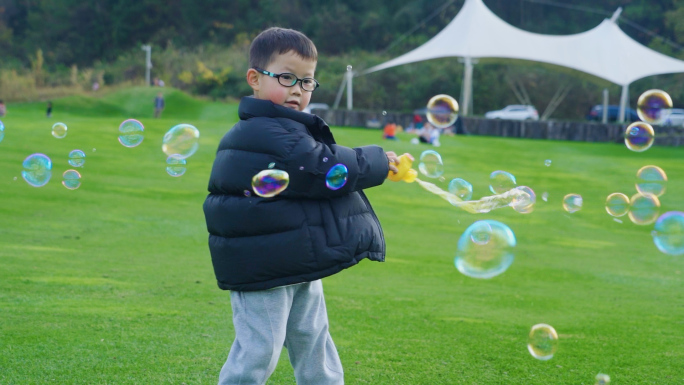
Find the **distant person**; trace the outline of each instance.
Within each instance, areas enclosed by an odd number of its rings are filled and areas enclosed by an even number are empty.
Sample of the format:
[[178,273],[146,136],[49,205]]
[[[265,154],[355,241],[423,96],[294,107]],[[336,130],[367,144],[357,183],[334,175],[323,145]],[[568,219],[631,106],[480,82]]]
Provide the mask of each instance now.
[[153,80],[153,86],[155,86],[155,87],[159,86],[159,78],[155,77]]
[[418,114],[414,114],[413,121],[413,129],[416,130],[421,130],[423,127],[423,121],[422,117]]
[[158,83],[159,87],[163,87],[165,86],[165,82],[161,79],[159,79]]
[[[333,275],[366,259],[384,261],[385,243],[380,223],[363,191],[383,183],[390,171],[397,172],[398,155],[374,145],[352,148],[337,145],[329,127],[320,117],[303,112],[319,84],[314,78],[318,55],[313,42],[302,33],[291,29],[271,28],[260,33],[251,43],[246,81],[253,91],[253,96],[241,98],[238,112],[240,120],[221,139],[209,179],[209,193],[203,207],[209,234],[209,247],[218,287],[230,291],[235,338],[226,362],[219,375],[219,384],[264,384],[276,368],[283,345],[287,348],[297,385],[343,385],[344,375],[339,356],[329,332],[328,318],[321,279]],[[289,185],[273,198],[263,198],[250,186],[255,171],[270,164],[290,174]],[[342,168],[340,178],[329,178],[325,175]]]
[[396,135],[397,125],[394,123],[387,123],[384,128],[383,133],[383,139],[393,140],[397,140]]
[[100,87],[99,82],[95,81],[92,85],[92,91],[94,92],[98,91]]
[[4,117],[6,114],[6,106],[3,100],[0,100],[0,117]]
[[164,98],[162,92],[159,92],[156,97],[154,101],[154,105],[155,109],[154,116],[156,118],[160,118],[162,112],[165,107],[165,103]]
[[49,102],[48,101],[47,105],[46,115],[49,119],[52,115],[52,104],[53,103]]

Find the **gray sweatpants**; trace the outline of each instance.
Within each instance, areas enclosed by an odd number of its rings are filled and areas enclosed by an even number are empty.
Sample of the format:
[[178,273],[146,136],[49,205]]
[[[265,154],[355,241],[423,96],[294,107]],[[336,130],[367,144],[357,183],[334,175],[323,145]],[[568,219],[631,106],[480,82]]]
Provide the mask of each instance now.
[[290,361],[293,367],[298,385],[335,385],[344,384],[343,371],[337,350],[328,331],[328,321],[321,280],[276,288],[268,290],[249,292],[234,291],[230,292],[234,326],[236,335],[227,360],[219,374],[219,385],[263,385],[275,370],[283,345],[287,348]]

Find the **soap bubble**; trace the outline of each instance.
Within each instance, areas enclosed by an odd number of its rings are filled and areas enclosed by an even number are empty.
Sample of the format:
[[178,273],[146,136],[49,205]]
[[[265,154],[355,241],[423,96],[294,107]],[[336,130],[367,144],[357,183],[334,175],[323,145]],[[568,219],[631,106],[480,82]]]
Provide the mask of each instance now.
[[426,115],[429,122],[434,126],[438,128],[445,128],[454,124],[458,117],[459,107],[457,102],[452,96],[441,94],[433,97],[428,101],[427,108],[427,113]]
[[530,187],[526,186],[520,186],[515,189],[523,191],[526,193],[521,196],[516,197],[512,203],[513,209],[520,213],[524,214],[528,214],[532,212],[534,208],[534,204],[536,203],[536,195],[534,191]]
[[516,244],[515,235],[509,227],[500,222],[492,220],[485,220],[475,222],[467,228],[458,241],[458,247],[455,259],[455,264],[460,273],[470,277],[486,279],[494,277],[506,271],[514,261],[514,248]]
[[552,160],[548,159],[547,158],[544,163],[546,167],[550,167],[552,163]]
[[76,149],[70,152],[68,158],[69,156],[68,162],[71,166],[76,167],[81,167],[84,165],[86,156],[84,152],[84,151]]
[[143,141],[144,137],[144,128],[143,124],[139,121],[134,119],[127,119],[122,122],[119,127],[119,135],[118,139],[120,143],[126,147],[132,148],[137,146]]
[[605,208],[608,214],[614,217],[620,217],[625,215],[629,212],[630,204],[630,199],[627,195],[620,193],[613,193],[607,196]]
[[167,165],[166,170],[167,174],[173,177],[178,177],[183,176],[187,169],[186,167],[187,161],[174,155],[168,157],[166,161]]
[[425,150],[421,155],[419,159],[419,171],[427,177],[432,178],[437,178],[441,176],[444,172],[443,162],[440,154],[435,151],[431,150]]
[[501,194],[510,190],[516,187],[516,180],[514,176],[510,173],[503,171],[495,171],[490,174],[490,191],[495,194]]
[[256,195],[266,198],[270,198],[276,196],[287,188],[289,184],[289,174],[285,171],[274,169],[266,169],[255,175],[252,179],[252,188]]
[[162,149],[165,154],[169,156],[176,155],[176,158],[185,159],[193,155],[198,150],[200,133],[196,127],[188,124],[180,124],[173,127],[164,135],[163,140]]
[[272,163],[269,163],[267,168],[272,169],[275,167],[275,162],[270,162]]
[[557,350],[558,344],[558,335],[555,329],[551,326],[547,324],[537,324],[532,327],[528,339],[528,350],[533,357],[539,360],[545,361],[551,359]]
[[472,184],[460,178],[456,178],[451,180],[448,186],[448,192],[457,196],[461,199],[465,201],[470,200],[473,194],[473,188]]
[[630,209],[628,216],[633,223],[639,225],[646,225],[654,223],[659,216],[660,200],[654,195],[637,193],[630,198]]
[[544,192],[542,195],[542,200],[545,202],[547,202],[549,197],[549,193],[548,192]]
[[637,178],[636,187],[637,191],[643,194],[652,194],[658,197],[662,196],[666,190],[667,177],[664,171],[659,166],[645,166],[637,171]]
[[640,122],[634,122],[627,127],[625,131],[625,143],[627,148],[635,152],[642,152],[648,150],[653,144],[655,140],[655,136],[654,129],[648,123]]
[[1,143],[4,138],[4,133],[5,127],[3,122],[1,120],[0,122],[0,141]]
[[351,65],[347,65],[346,69],[348,72],[352,71],[353,67]]
[[684,254],[684,212],[672,211],[671,212],[667,212],[659,217],[656,222],[654,231],[652,233],[655,245],[663,253],[671,255],[680,255]]
[[80,179],[81,179],[81,175],[78,171],[74,170],[68,170],[63,173],[63,178],[62,185],[68,189],[73,190],[79,188],[81,184]]
[[59,123],[55,123],[52,127],[52,133],[53,137],[60,139],[64,138],[67,134],[67,127],[64,123],[58,122]]
[[673,104],[671,97],[667,92],[657,89],[653,89],[645,92],[640,96],[637,102],[637,114],[642,121],[652,124],[659,125],[665,120],[671,111]]
[[24,169],[21,174],[25,181],[30,185],[34,187],[41,187],[47,184],[51,177],[52,162],[48,156],[40,153],[36,153],[28,156],[22,163]]
[[583,198],[578,194],[567,194],[563,199],[563,209],[569,213],[574,213],[582,209],[583,202]]
[[346,166],[342,164],[337,164],[331,168],[326,175],[326,186],[331,190],[337,190],[345,186],[347,182],[348,174],[348,170]]
[[595,381],[595,385],[608,385],[610,382],[610,376],[605,374],[600,373],[595,377],[596,383]]

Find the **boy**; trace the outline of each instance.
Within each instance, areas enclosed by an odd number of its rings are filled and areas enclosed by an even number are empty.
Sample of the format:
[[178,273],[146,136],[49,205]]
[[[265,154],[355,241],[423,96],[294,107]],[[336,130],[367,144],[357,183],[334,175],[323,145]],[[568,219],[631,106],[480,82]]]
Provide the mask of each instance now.
[[[317,61],[317,52],[313,43],[302,33],[290,29],[271,28],[256,36],[250,48],[250,67],[245,76],[255,95],[242,99],[238,110],[240,121],[221,139],[209,181],[209,194],[204,204],[212,261],[219,288],[231,291],[231,305],[236,336],[226,362],[219,375],[219,384],[264,384],[275,369],[282,347],[286,346],[298,385],[344,384],[343,371],[337,351],[328,331],[328,320],[320,279],[352,266],[365,258],[384,262],[385,247],[382,229],[362,189],[382,184],[390,169],[396,172],[397,156],[376,146],[367,146],[353,149],[337,145],[328,126],[317,116],[302,112],[319,83],[313,78]],[[274,198],[262,198],[252,194],[251,180],[254,175],[269,168],[287,171],[290,179],[288,187]],[[343,164],[348,171],[346,184],[337,190],[326,187],[326,173],[336,164]]]

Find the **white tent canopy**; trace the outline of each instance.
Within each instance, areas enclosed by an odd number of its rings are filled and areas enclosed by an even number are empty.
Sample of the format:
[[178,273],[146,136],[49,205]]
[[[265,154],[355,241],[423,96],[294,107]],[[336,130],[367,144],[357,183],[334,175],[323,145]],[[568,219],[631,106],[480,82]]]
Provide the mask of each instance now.
[[[527,60],[553,64],[570,68],[591,74],[617,84],[623,86],[621,116],[624,116],[624,107],[627,102],[627,90],[630,83],[641,78],[659,74],[684,72],[684,62],[662,54],[640,44],[624,33],[616,24],[618,13],[611,19],[607,19],[591,30],[577,34],[560,36],[536,34],[519,29],[502,20],[486,7],[482,0],[466,0],[464,6],[455,18],[439,33],[423,45],[401,56],[366,70],[357,75],[365,74],[404,64],[442,57],[465,57],[467,77],[473,58],[506,58]],[[464,88],[466,103],[470,95],[470,90]],[[471,83],[471,79],[463,79],[466,87]]]

